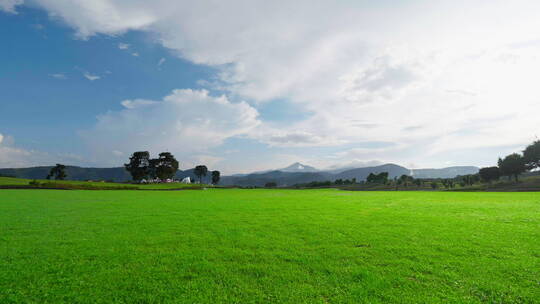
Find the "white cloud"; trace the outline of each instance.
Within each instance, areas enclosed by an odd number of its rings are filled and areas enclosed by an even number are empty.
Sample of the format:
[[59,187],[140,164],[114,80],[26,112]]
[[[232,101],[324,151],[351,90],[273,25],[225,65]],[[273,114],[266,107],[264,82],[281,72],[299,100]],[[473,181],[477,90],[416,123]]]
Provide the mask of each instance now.
[[129,49],[130,45],[125,43],[119,43],[118,46],[119,49],[124,50]]
[[0,10],[2,10],[9,13],[13,13],[15,14],[17,13],[15,9],[16,7],[17,6],[23,4],[24,0],[0,0]]
[[133,51],[132,56],[138,57],[139,55],[139,53],[138,52],[134,52]]
[[134,100],[125,100],[121,102],[121,105],[128,109],[133,109],[139,107],[141,107],[147,105],[151,105],[157,103],[156,101],[138,99]]
[[[540,66],[538,35],[540,2],[528,0],[504,1],[419,1],[390,5],[384,2],[286,1],[141,1],[101,0],[97,1],[71,0],[35,0],[52,15],[62,19],[76,30],[78,37],[87,38],[97,34],[118,35],[130,30],[140,30],[152,33],[161,44],[173,50],[180,56],[195,63],[213,66],[220,71],[216,79],[205,80],[208,84],[225,91],[230,98],[248,100],[255,105],[279,98],[295,103],[306,112],[313,113],[308,119],[284,125],[266,125],[251,129],[248,135],[275,146],[299,146],[336,145],[374,140],[387,141],[418,147],[417,158],[463,149],[499,146],[504,143],[520,144],[529,141],[537,130],[537,119],[534,114],[540,112],[535,78]],[[406,158],[394,151],[395,158]]]
[[57,163],[72,164],[73,162],[82,163],[83,159],[76,155],[66,154],[53,154],[36,150],[23,148],[16,145],[14,137],[0,134],[0,168],[16,168],[36,166],[51,165]]
[[53,78],[62,80],[67,79],[66,75],[62,73],[56,73],[52,74],[49,74],[49,76]]
[[98,121],[93,129],[80,132],[84,139],[100,158],[105,159],[111,150],[134,152],[140,150],[146,150],[156,153],[164,151],[172,151],[176,156],[188,161],[195,162],[203,155],[209,155],[207,149],[221,145],[225,139],[235,136],[239,136],[248,133],[259,125],[258,113],[255,109],[244,102],[233,103],[224,96],[211,96],[206,90],[175,90],[161,101],[134,100],[121,102],[125,109],[115,112],[108,112],[98,117]]
[[164,64],[166,60],[165,58],[161,58],[158,63],[157,65],[160,66]]
[[83,76],[89,80],[92,81],[99,80],[101,77],[97,75],[92,74],[88,72],[83,72]]

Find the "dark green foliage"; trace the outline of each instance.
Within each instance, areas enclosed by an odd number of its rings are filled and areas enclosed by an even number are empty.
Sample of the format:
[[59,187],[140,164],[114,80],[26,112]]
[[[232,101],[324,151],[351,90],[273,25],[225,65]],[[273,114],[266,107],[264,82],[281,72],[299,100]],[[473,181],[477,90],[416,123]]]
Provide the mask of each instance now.
[[46,179],[50,180],[49,179],[53,178],[56,180],[64,180],[67,176],[66,171],[65,173],[66,166],[61,164],[56,164],[56,166],[52,168],[46,178]]
[[265,185],[266,188],[273,188],[277,187],[277,183],[275,182],[267,182]]
[[479,171],[479,175],[483,181],[491,183],[492,181],[497,180],[499,179],[500,175],[500,170],[498,167],[494,166],[493,167],[489,167],[481,168]]
[[202,178],[206,176],[208,171],[208,168],[204,165],[197,165],[194,170],[194,174],[199,178],[199,182],[202,183]]
[[398,182],[398,184],[403,185],[406,187],[410,184],[413,184],[414,180],[415,179],[411,176],[407,175],[403,174],[405,175],[401,175],[399,179],[397,180]]
[[131,174],[133,181],[139,181],[143,179],[148,178],[150,171],[150,155],[148,151],[139,151],[134,153],[130,158],[130,162],[128,164],[124,164],[125,168]]
[[511,176],[515,177],[515,180],[518,181],[518,175],[526,171],[526,166],[524,158],[518,153],[514,153],[507,156],[503,159],[499,158],[498,163],[499,168],[502,176],[507,176],[511,177]]
[[337,185],[348,185],[355,184],[356,182],[356,178],[351,179],[353,180],[345,179],[338,179],[334,181],[334,184]]
[[432,183],[431,181],[431,185],[430,183],[432,189],[437,189],[438,187],[438,183],[434,181]]
[[449,189],[454,187],[454,181],[451,179],[442,179],[441,182],[445,188]]
[[211,171],[212,184],[217,185],[219,183],[220,179],[220,171],[215,170],[217,171]]
[[540,140],[536,140],[531,144],[523,151],[523,155],[524,161],[528,170],[531,170],[540,168]]
[[162,180],[168,179],[172,179],[178,170],[179,162],[175,158],[170,152],[162,152],[157,159],[153,159],[150,161],[152,169],[154,167],[156,177]]
[[378,174],[371,173],[367,176],[366,181],[366,182],[371,183],[375,183],[386,184],[388,181],[389,172],[382,172]]
[[330,181],[323,181],[317,182],[319,181],[314,181],[306,184],[300,185],[298,186],[304,186],[310,188],[325,187],[332,186],[333,183]]
[[455,179],[459,184],[463,183],[468,186],[471,186],[481,181],[480,175],[478,174],[468,174],[470,175],[465,175],[456,177]]

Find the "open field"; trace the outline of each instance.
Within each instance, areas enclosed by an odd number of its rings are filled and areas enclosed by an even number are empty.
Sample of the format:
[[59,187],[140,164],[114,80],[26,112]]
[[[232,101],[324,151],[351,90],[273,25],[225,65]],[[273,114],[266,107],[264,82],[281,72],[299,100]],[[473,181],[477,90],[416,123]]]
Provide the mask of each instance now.
[[[152,184],[130,184],[124,183],[102,182],[75,181],[69,180],[46,180],[35,180],[40,183],[41,183],[43,188],[51,188],[74,189],[80,188],[80,190],[88,189],[91,190],[100,190],[115,189],[120,190],[124,189],[127,190],[131,189],[136,190],[163,190],[186,189],[188,188],[193,189],[204,187],[212,187],[208,185],[198,184],[166,183]],[[28,187],[33,180],[27,179],[4,177],[0,177],[0,187]]]
[[540,193],[382,192],[359,192],[332,190],[266,190],[212,189],[203,191],[68,191],[46,190],[0,190],[0,303],[155,303],[172,302],[205,303],[538,303],[540,298]]

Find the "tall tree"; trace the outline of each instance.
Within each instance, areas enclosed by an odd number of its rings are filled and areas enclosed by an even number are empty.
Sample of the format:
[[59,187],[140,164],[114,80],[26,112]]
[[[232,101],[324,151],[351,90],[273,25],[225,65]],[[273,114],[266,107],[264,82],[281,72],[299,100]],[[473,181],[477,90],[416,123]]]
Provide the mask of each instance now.
[[525,161],[521,155],[517,153],[514,153],[507,156],[503,159],[499,158],[498,163],[499,168],[502,176],[514,176],[516,181],[518,181],[518,175],[526,171]]
[[500,171],[499,167],[494,166],[492,167],[488,167],[482,168],[479,170],[479,174],[482,180],[483,180],[490,183],[494,180],[498,180],[500,176]]
[[212,184],[217,185],[219,183],[220,179],[220,171],[219,171],[216,170],[211,172]]
[[148,172],[148,177],[152,179],[154,179],[158,178],[157,172],[157,168],[159,163],[159,159],[149,159]]
[[155,173],[158,178],[163,179],[168,179],[173,178],[177,171],[179,166],[179,162],[175,158],[170,152],[162,152],[157,159],[151,161],[152,165],[155,169]]
[[143,179],[148,177],[150,170],[150,155],[148,151],[137,151],[139,152],[134,152],[130,158],[130,162],[124,165],[125,169],[130,173],[134,181],[139,181]]
[[400,184],[403,184],[406,188],[408,185],[408,184],[412,183],[414,179],[412,176],[407,175],[403,174],[404,175],[401,175],[398,181],[400,181]]
[[204,165],[197,165],[194,170],[194,174],[199,178],[199,182],[202,183],[202,178],[206,176],[208,171],[207,167]]
[[52,168],[46,178],[50,180],[53,176],[55,180],[64,180],[67,176],[66,171],[65,173],[66,166],[61,164],[56,164],[56,166]]
[[536,140],[531,144],[523,151],[523,155],[524,161],[528,170],[531,170],[540,168],[540,140]]

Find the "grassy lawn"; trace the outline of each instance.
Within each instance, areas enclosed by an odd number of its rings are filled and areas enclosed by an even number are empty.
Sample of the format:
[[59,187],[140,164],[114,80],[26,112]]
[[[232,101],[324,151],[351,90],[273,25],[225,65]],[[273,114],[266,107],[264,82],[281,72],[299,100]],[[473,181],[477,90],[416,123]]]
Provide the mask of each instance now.
[[[45,184],[49,187],[55,187],[55,185],[59,188],[68,188],[71,186],[78,186],[91,189],[104,189],[102,190],[122,188],[146,190],[166,190],[183,189],[187,188],[192,189],[208,187],[213,187],[209,185],[199,184],[167,183],[153,184],[130,184],[124,183],[102,182],[75,181],[69,180],[46,180],[36,180],[40,183]],[[4,177],[0,177],[0,186],[20,186],[27,187],[32,180],[27,179]]]
[[213,189],[201,191],[68,191],[46,190],[0,190],[0,303],[179,303],[519,303],[538,303],[540,299],[540,193],[380,192],[351,192],[335,190],[264,190]]

